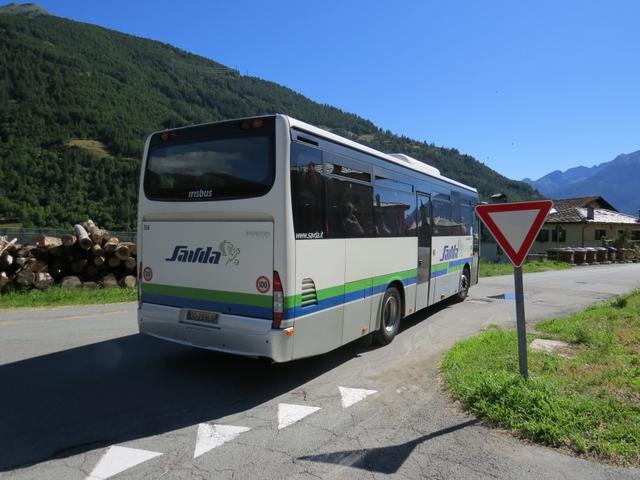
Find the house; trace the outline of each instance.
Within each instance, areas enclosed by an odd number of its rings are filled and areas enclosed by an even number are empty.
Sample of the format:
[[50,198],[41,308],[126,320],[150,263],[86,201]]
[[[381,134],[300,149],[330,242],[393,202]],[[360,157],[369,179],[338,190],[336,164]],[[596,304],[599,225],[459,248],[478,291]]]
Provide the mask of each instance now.
[[[593,196],[568,199],[553,200],[554,205],[545,223],[541,229],[531,249],[529,254],[544,254],[548,248],[563,247],[591,247],[602,246],[604,240],[614,240],[622,232],[628,230],[633,241],[640,245],[640,219],[631,215],[621,213],[601,196]],[[481,257],[491,261],[497,261],[505,259],[500,249],[486,229],[481,229]]]

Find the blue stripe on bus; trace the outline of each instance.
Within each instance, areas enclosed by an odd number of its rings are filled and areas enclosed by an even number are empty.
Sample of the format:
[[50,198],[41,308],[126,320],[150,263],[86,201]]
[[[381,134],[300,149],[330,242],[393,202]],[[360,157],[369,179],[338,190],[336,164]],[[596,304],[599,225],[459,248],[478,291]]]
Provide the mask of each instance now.
[[144,293],[142,299],[143,302],[176,307],[198,309],[218,312],[227,314],[251,317],[257,318],[272,319],[272,310],[269,308],[231,303],[214,301],[201,300],[190,298],[151,293]]
[[435,278],[451,273],[450,270],[454,268],[462,266],[468,263],[473,265],[473,257],[469,257],[467,258],[463,258],[450,261],[447,264],[447,268],[442,270],[434,271],[431,272],[431,278]]
[[[384,284],[347,293],[343,295],[339,295],[324,299],[318,301],[318,304],[303,307],[299,306],[294,309],[286,309],[289,310],[294,310],[295,317],[300,317],[314,313],[346,303],[366,298],[376,294],[382,293],[387,289],[387,285]],[[418,277],[409,277],[402,280],[403,286],[409,286],[416,283]],[[285,312],[285,318],[291,318],[288,312]]]
[[[207,310],[236,315],[268,319],[272,319],[272,310],[268,308],[224,302],[200,300],[182,297],[151,293],[143,293],[143,302],[182,308],[189,308]],[[284,319],[292,319],[338,306],[342,304],[354,301],[382,293],[386,290],[387,286],[383,284],[320,300],[316,305],[304,307],[289,307],[284,310]],[[417,277],[409,277],[401,280],[404,286],[409,286],[417,283]]]
[[431,273],[431,278],[436,278],[440,276],[444,276],[444,275],[448,274],[448,270],[438,270],[440,271],[435,271]]

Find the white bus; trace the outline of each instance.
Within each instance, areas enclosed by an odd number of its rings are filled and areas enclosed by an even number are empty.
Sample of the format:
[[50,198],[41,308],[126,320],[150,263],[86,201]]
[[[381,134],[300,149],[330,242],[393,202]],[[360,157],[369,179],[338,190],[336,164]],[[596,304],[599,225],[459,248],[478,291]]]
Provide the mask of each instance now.
[[369,334],[381,345],[393,341],[403,317],[449,297],[465,298],[471,285],[477,283],[478,247],[474,210],[478,197],[477,190],[442,176],[438,170],[405,155],[383,153],[282,114],[192,126],[155,133],[148,138],[142,163],[138,215],[138,252],[140,264],[139,332],[186,345],[283,362],[327,352]]

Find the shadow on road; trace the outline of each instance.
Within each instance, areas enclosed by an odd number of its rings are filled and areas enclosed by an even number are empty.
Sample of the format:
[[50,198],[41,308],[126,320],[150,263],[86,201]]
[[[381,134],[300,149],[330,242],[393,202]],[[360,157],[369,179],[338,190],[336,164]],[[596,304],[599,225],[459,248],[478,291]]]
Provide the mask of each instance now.
[[252,359],[231,356],[175,345],[140,335],[132,335],[0,366],[0,471],[33,464],[55,457],[66,457],[96,448],[154,435],[241,412],[268,401],[303,384],[355,356],[364,349],[354,343],[325,355],[291,363],[274,365]]
[[[232,356],[177,345],[140,335],[131,335],[107,341],[75,348],[0,366],[0,472],[54,458],[63,458],[97,448],[163,433],[245,411],[290,391],[358,355],[367,349],[365,342],[354,342],[327,354],[289,363],[272,365],[258,360]],[[445,302],[403,319],[401,334],[431,315],[451,305]]]
[[479,420],[474,419],[431,433],[402,444],[375,448],[344,451],[315,455],[299,457],[299,460],[304,460],[324,463],[337,464],[379,473],[390,474],[397,472],[418,445],[432,439],[479,423]]

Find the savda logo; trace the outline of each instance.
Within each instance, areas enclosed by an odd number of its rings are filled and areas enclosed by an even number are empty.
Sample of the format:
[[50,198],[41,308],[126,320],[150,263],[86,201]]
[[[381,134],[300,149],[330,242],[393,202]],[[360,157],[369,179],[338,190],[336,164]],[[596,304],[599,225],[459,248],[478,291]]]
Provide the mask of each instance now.
[[189,246],[179,245],[174,247],[172,255],[164,260],[170,262],[193,263],[218,264],[221,256],[221,252],[213,249],[213,247],[198,247],[194,249],[189,249]]
[[444,261],[457,259],[462,252],[464,246],[462,241],[458,239],[457,245],[444,246],[443,251],[441,257],[438,261],[440,262]]
[[458,258],[459,250],[458,246],[454,245],[452,246],[444,246],[443,252],[441,258],[438,260],[441,261],[450,260]]
[[234,246],[231,242],[225,240],[219,244],[219,250],[214,250],[213,247],[198,247],[192,250],[188,246],[182,245],[175,246],[173,251],[170,257],[165,258],[165,261],[170,262],[192,263],[215,264],[219,264],[221,256],[226,258],[226,264],[231,263],[238,266],[240,260],[237,258],[240,253],[240,249]]

